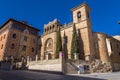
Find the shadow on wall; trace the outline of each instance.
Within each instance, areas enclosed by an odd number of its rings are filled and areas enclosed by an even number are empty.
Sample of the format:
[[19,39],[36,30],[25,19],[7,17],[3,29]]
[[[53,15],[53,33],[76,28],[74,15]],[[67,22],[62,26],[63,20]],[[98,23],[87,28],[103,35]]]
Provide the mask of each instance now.
[[84,48],[83,41],[81,36],[80,29],[78,29],[78,40],[79,52],[79,59],[81,60],[85,60]]
[[68,59],[68,51],[67,44],[68,40],[67,42],[68,38],[68,36],[67,38],[65,31],[64,34],[63,39],[64,39],[63,43],[63,47],[64,55],[65,59]]
[[[78,29],[78,39],[79,53],[79,59],[81,60],[85,60],[84,48],[83,41],[81,37],[80,29]],[[64,34],[63,39],[64,37],[63,46],[63,50],[65,54],[65,59],[68,59],[68,49],[67,44],[68,40],[67,42],[68,38],[68,36],[67,38],[65,31]]]

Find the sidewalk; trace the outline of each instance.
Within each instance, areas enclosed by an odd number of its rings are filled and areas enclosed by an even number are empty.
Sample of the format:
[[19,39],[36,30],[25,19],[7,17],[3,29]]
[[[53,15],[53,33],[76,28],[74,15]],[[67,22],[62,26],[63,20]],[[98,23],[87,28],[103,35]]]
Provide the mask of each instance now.
[[97,78],[111,80],[120,80],[120,72],[114,72],[112,73],[99,73],[85,74],[67,74],[69,75],[80,76],[84,77]]

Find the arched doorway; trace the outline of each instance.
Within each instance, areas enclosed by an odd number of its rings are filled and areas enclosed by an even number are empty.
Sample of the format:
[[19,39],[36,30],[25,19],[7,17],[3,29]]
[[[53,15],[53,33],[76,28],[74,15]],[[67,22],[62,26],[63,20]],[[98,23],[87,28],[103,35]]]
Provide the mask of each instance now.
[[51,59],[52,57],[50,52],[48,55],[48,59]]
[[45,52],[44,50],[45,55],[45,59],[48,59],[46,60],[51,59],[52,59],[53,51],[53,40],[50,38],[49,37],[46,41],[45,46]]

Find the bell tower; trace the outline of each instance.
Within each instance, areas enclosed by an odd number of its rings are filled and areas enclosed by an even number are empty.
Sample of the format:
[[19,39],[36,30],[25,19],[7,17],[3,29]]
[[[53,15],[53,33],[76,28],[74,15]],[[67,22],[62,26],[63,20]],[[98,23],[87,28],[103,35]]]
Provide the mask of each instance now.
[[82,4],[72,9],[73,17],[73,23],[75,24],[76,28],[77,32],[78,30],[78,34],[80,41],[79,39],[80,51],[80,55],[82,52],[85,58],[85,60],[89,60],[93,58],[91,57],[94,57],[94,49],[93,36],[92,29],[92,25],[90,17],[90,14],[91,10],[89,6],[85,3]]
[[89,6],[85,3],[81,4],[81,5],[76,7],[72,9],[73,15],[73,23],[78,23],[88,19],[90,19],[90,14],[91,10]]

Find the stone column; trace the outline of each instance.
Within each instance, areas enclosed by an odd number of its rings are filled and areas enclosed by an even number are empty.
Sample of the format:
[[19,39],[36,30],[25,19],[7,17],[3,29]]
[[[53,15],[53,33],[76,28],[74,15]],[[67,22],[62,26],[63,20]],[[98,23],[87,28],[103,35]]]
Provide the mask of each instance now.
[[62,58],[64,55],[64,53],[60,52],[59,53],[59,59],[61,64],[62,62]]
[[45,43],[43,39],[44,38],[41,38],[41,42],[42,46],[41,45],[41,49],[40,53],[41,51],[40,55],[40,59],[43,60],[44,60],[45,52],[44,51]]
[[32,59],[33,58],[29,57],[29,61],[32,61]]
[[108,52],[110,56],[112,53],[111,44],[110,43],[110,39],[108,37],[106,40]]
[[74,53],[74,59],[77,60],[79,59],[79,53]]
[[35,60],[37,61],[38,60],[38,56],[37,54],[35,58],[37,58]]
[[49,60],[49,56],[50,55],[46,54],[46,60]]
[[68,59],[71,59],[71,54],[68,54]]
[[63,52],[60,52],[59,55],[59,57],[61,65],[61,69],[63,74],[66,74],[66,69],[67,67],[65,59],[65,56]]
[[77,55],[78,54],[74,53],[74,59],[77,60]]
[[110,57],[109,57],[106,43],[106,35],[102,33],[98,33],[97,35],[98,37],[98,41],[99,49],[98,47],[99,50],[100,58],[102,62],[110,62]]
[[29,58],[31,57],[27,56],[27,61],[31,61],[30,60]]
[[[85,55],[85,60],[87,61],[91,61],[91,55]],[[88,54],[90,54],[89,52]]]

